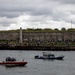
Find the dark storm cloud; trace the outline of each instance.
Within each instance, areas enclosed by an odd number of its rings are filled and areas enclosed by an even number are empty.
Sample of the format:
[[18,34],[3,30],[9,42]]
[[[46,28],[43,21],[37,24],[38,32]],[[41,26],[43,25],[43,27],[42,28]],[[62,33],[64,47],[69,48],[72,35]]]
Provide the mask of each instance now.
[[3,8],[0,4],[0,16],[13,17],[17,17],[22,14],[25,13],[27,13],[33,11],[33,8],[28,6],[16,6],[12,5],[8,6],[7,4],[7,6],[3,6]]
[[75,0],[53,0],[51,1],[59,2],[65,4],[75,4]]
[[49,15],[51,12],[51,8],[54,8],[52,7],[51,6],[48,2],[49,1],[43,0],[30,0],[32,1],[28,0],[14,0],[16,1],[10,0],[1,0],[0,3],[0,16],[13,17],[17,17],[22,14],[25,13],[32,15]]
[[25,13],[32,15],[52,15],[53,14],[53,10],[57,7],[56,6],[54,3],[52,6],[52,1],[55,2],[59,3],[60,2],[65,4],[66,3],[75,3],[75,0],[51,0],[53,1],[49,0],[14,0],[16,1],[10,0],[0,0],[0,16],[13,17],[17,17],[22,14]]
[[23,1],[25,0],[14,0],[16,1],[10,0],[0,0],[0,16],[13,17],[15,17],[20,15],[24,12],[30,11],[28,12],[32,11],[33,8],[31,4],[30,6],[30,2],[29,4],[25,1],[27,0]]

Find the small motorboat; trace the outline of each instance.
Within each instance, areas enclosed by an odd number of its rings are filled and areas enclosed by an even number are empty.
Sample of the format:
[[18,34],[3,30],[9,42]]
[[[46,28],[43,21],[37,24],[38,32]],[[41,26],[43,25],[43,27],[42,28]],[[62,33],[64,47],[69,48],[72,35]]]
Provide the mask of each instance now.
[[59,56],[55,56],[55,55],[51,53],[47,53],[43,52],[43,56],[39,56],[39,55],[34,56],[35,59],[56,59],[61,60],[65,57],[63,55]]
[[6,61],[0,62],[0,65],[4,65],[8,67],[20,66],[24,66],[28,63],[23,60],[24,61],[16,61],[16,59],[14,58],[8,57],[7,56]]

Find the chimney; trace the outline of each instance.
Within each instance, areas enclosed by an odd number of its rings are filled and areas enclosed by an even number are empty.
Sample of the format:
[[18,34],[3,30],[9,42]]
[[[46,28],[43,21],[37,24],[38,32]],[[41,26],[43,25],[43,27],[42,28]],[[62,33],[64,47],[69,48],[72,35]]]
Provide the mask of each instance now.
[[20,42],[22,45],[22,28],[20,26]]

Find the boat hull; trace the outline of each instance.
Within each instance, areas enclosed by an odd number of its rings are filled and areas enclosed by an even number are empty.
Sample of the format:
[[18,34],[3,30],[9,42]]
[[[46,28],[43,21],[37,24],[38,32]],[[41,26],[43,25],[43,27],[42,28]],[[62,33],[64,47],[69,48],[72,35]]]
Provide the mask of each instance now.
[[11,66],[24,66],[28,63],[26,62],[0,62],[0,65]]
[[54,57],[49,57],[37,56],[39,57],[35,56],[35,59],[54,59],[61,60],[65,57],[64,56]]

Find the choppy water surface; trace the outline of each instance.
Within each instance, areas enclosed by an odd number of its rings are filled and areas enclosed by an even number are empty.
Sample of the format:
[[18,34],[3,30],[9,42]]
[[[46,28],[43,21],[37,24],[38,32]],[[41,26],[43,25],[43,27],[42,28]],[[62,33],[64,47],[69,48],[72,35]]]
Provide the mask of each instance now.
[[0,75],[75,75],[75,52],[71,51],[68,52],[67,50],[66,52],[60,51],[56,51],[58,52],[54,51],[54,52],[50,51],[56,55],[65,55],[64,60],[48,60],[34,59],[34,56],[38,54],[38,55],[42,55],[42,52],[44,51],[10,51],[6,50],[4,51],[0,51],[0,61],[4,61],[7,56],[15,57],[16,59],[22,61],[22,59],[23,59],[29,63],[24,67],[12,67],[10,68],[0,65]]

